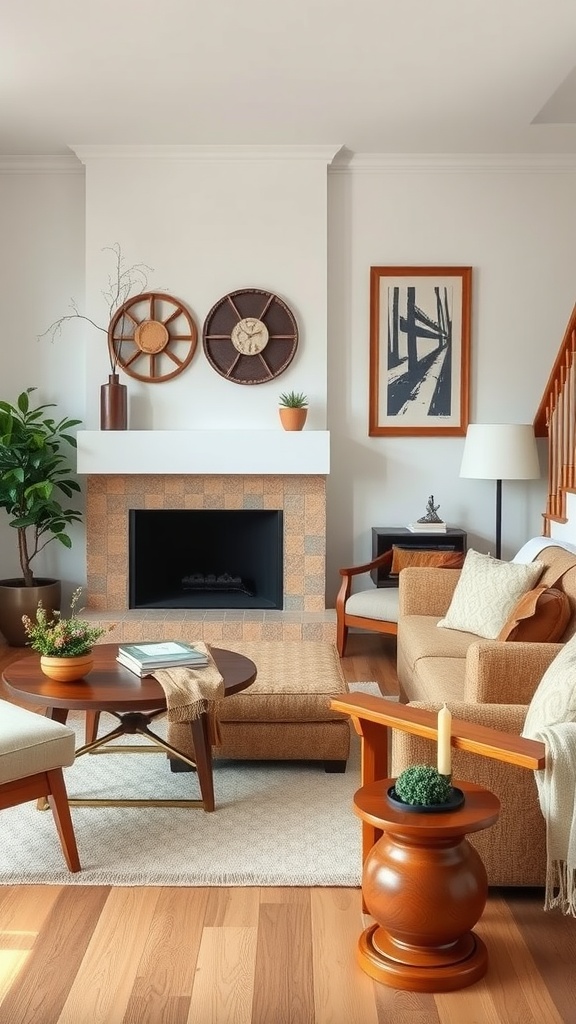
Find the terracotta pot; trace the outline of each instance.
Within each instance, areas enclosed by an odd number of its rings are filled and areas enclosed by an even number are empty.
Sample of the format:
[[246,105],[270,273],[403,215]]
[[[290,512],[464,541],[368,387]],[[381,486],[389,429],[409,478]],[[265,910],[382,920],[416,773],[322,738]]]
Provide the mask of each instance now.
[[100,394],[100,430],[127,430],[127,385],[119,383],[119,377],[116,372],[109,375],[108,383],[101,385]]
[[0,630],[9,646],[26,646],[27,638],[22,621],[23,614],[34,620],[39,601],[51,616],[53,611],[60,610],[61,602],[61,584],[59,580],[37,578],[35,587],[25,587],[22,578],[0,580]]
[[279,411],[280,419],[285,430],[302,430],[306,421],[308,408],[302,408],[286,407],[280,406]]
[[61,657],[42,655],[40,659],[40,664],[42,672],[50,678],[60,682],[69,682],[81,679],[87,675],[93,667],[94,663],[94,656],[91,651],[83,655],[65,657]]

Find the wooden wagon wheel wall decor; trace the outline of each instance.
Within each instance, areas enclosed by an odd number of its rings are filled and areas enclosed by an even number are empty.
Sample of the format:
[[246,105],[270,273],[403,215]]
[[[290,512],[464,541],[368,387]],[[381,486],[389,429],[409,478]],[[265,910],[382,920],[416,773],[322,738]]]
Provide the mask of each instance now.
[[116,312],[110,323],[108,331],[108,343],[112,358],[124,372],[135,379],[150,383],[166,381],[177,376],[188,366],[196,350],[198,335],[196,326],[188,310],[178,299],[160,292],[143,292],[128,299]]
[[298,345],[298,328],[294,315],[283,300],[269,291],[253,288],[246,288],[231,292],[219,299],[207,315],[203,330],[203,344],[206,357],[212,366],[220,375],[237,384],[251,385],[266,382],[280,375],[292,361]]

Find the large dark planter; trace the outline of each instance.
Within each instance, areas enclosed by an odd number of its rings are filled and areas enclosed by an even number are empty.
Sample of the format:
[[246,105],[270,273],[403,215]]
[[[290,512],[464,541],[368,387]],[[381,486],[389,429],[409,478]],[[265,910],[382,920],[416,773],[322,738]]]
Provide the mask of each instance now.
[[21,617],[25,614],[34,619],[39,601],[42,601],[42,606],[49,612],[60,610],[61,602],[61,584],[60,580],[37,578],[35,586],[25,588],[22,578],[0,580],[0,630],[9,646],[26,646],[27,639]]

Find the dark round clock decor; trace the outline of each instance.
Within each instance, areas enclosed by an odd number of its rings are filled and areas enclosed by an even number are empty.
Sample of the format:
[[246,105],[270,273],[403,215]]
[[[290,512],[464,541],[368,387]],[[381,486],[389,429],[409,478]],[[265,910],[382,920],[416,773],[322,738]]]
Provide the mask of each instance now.
[[206,356],[212,366],[220,375],[237,384],[252,385],[266,382],[280,375],[288,366],[294,357],[298,343],[298,328],[294,315],[286,303],[278,296],[268,291],[255,288],[246,288],[227,293],[213,306],[206,318],[203,330],[203,345]]
[[181,301],[167,294],[158,292],[142,292],[130,298],[115,312],[108,329],[108,344],[113,359],[118,366],[131,377],[149,383],[166,381],[178,375],[188,366],[196,350],[198,334],[196,326],[190,313]]

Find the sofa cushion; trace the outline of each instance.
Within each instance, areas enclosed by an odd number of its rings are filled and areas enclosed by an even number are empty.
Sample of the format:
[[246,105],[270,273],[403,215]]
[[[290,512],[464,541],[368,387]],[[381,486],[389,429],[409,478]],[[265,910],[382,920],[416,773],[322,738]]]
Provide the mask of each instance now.
[[529,591],[521,597],[499,635],[497,640],[520,642],[559,642],[566,630],[572,614],[569,598],[564,592],[556,588],[548,588],[544,584]]
[[414,667],[412,678],[403,682],[402,689],[402,701],[443,701],[450,702],[462,700],[463,682],[465,671],[465,659],[454,657],[424,657],[419,659]]
[[439,630],[437,626],[439,619],[433,616],[419,615],[402,616],[399,621],[398,646],[404,651],[409,661],[411,670],[421,658],[445,658],[464,659],[469,647],[477,638],[469,633],[455,630]]
[[[532,553],[532,557],[536,557],[540,560],[545,562],[545,568],[537,584],[559,589],[568,596],[572,611],[571,620],[562,638],[565,643],[576,631],[576,552],[568,551],[558,543],[542,538],[533,538],[533,542],[537,540],[543,542],[546,546]],[[527,561],[525,557],[521,557],[523,551],[534,546],[529,541],[513,560]]]
[[445,617],[438,622],[439,627],[469,632],[488,639],[496,639],[521,596],[535,585],[544,568],[544,562],[538,561],[522,564],[501,561],[470,548],[467,554],[450,606]]

